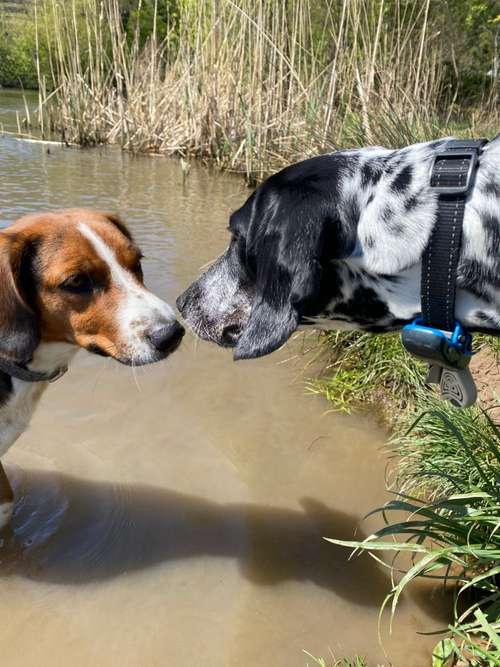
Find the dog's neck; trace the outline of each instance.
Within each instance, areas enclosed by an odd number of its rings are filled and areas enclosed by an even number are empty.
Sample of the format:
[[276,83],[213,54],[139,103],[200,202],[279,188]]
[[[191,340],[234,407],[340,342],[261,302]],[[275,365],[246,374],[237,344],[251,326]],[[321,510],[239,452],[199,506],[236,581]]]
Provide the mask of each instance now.
[[[354,260],[338,260],[331,263],[331,283],[337,284],[337,294],[320,314],[304,318],[304,324],[312,324],[318,328],[325,329],[351,330],[356,329],[380,333],[400,330],[404,324],[411,322],[421,313],[421,299],[420,284],[421,264],[419,263],[393,276],[382,275],[369,271],[364,267],[361,258]],[[459,286],[456,292],[455,316],[467,330],[489,332],[493,335],[500,335],[500,293],[485,293],[480,295]]]
[[68,343],[60,342],[41,342],[36,349],[32,359],[28,366],[32,370],[47,372],[53,371],[57,368],[67,366],[73,358],[78,350],[77,346]]
[[[323,326],[330,320],[329,328],[361,329],[378,332],[397,330],[421,312],[420,276],[421,272],[420,256],[427,243],[435,219],[437,202],[435,194],[428,191],[428,174],[429,156],[437,149],[429,144],[420,144],[401,152],[412,169],[412,178],[406,194],[412,206],[406,205],[404,212],[402,195],[387,195],[391,192],[384,178],[390,182],[394,175],[384,176],[370,189],[345,185],[345,194],[355,198],[360,213],[353,250],[348,257],[331,260],[326,268],[325,293],[331,293],[331,286],[336,285],[336,293],[319,315]],[[488,145],[481,158],[474,188],[467,201],[463,224],[463,239],[457,279],[456,317],[467,329],[490,332],[499,336],[500,330],[500,139]],[[380,159],[378,150],[365,152],[367,164]],[[382,157],[390,152],[381,149]],[[344,220],[343,228],[348,228],[348,221]],[[343,212],[342,201],[338,211]]]

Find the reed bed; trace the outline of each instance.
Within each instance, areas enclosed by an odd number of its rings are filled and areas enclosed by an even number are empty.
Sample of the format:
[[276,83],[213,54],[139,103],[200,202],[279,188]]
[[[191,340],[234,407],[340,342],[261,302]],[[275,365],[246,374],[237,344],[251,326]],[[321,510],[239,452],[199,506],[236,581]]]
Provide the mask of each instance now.
[[[150,39],[141,46],[137,31],[133,39],[125,33],[118,0],[40,0],[35,4],[38,44],[44,43],[47,75],[38,67],[40,88],[40,122],[45,132],[56,133],[66,141],[83,145],[115,143],[130,151],[144,151],[191,156],[215,162],[219,166],[244,173],[250,181],[260,180],[271,170],[296,159],[340,146],[379,143],[395,146],[444,134],[454,115],[453,93],[444,84],[442,41],[430,17],[432,1],[341,0],[278,2],[267,0],[179,0],[166,37],[159,41],[156,28],[157,0],[153,1],[155,22]],[[468,118],[468,131],[472,134],[481,118]]]

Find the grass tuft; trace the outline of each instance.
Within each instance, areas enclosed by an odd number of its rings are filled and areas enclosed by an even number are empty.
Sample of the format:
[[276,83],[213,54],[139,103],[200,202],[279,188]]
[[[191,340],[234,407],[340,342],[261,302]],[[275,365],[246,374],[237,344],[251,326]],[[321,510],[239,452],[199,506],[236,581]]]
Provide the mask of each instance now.
[[[461,493],[471,489],[479,488],[482,482],[481,472],[483,468],[491,470],[497,465],[498,427],[480,407],[476,406],[463,410],[459,410],[429,393],[422,390],[418,395],[418,407],[425,411],[415,420],[415,413],[408,413],[402,417],[398,430],[391,440],[392,451],[396,460],[395,475],[392,486],[407,494],[432,499],[453,493]],[[500,480],[500,467],[497,473]]]
[[405,351],[397,334],[381,335],[375,336],[371,334],[352,331],[350,332],[332,332],[325,335],[323,341],[323,348],[327,356],[326,366],[320,378],[309,382],[308,387],[311,392],[321,394],[326,397],[336,411],[349,412],[362,406],[370,406],[380,409],[386,419],[391,422],[400,418],[400,413],[413,404],[416,394],[422,388],[425,377],[425,366]]
[[326,661],[325,659],[318,657],[313,656],[313,655],[306,651],[304,652],[309,658],[313,660],[314,664],[320,667],[368,667],[368,664],[365,659],[359,656],[355,656],[352,658],[338,658],[332,657],[330,661]]

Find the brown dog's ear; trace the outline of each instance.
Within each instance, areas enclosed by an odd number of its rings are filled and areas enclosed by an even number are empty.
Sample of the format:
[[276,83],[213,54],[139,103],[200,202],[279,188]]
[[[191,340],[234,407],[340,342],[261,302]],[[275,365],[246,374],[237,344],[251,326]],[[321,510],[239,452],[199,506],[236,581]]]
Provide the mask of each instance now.
[[131,233],[126,225],[122,220],[119,215],[112,212],[105,211],[101,214],[108,219],[107,220],[115,226],[125,237],[131,241],[134,241]]
[[40,340],[40,335],[37,318],[34,312],[26,302],[23,292],[22,284],[30,281],[31,276],[26,275],[31,269],[26,242],[22,239],[12,236],[0,234],[0,356],[21,364],[28,362],[32,357],[34,351]]

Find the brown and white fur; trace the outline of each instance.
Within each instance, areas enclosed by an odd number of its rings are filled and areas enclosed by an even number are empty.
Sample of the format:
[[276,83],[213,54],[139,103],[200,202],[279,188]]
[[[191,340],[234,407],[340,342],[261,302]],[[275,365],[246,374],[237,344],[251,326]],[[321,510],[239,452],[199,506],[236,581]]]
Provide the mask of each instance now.
[[[82,209],[72,209],[26,216],[0,232],[0,358],[31,370],[50,372],[59,367],[66,366],[79,348],[115,359],[127,365],[149,364],[164,358],[178,347],[184,331],[177,322],[173,311],[168,305],[145,288],[140,261],[142,256],[124,224],[114,215]],[[27,427],[40,396],[48,386],[48,382],[26,382],[0,371],[0,457],[4,455]],[[10,521],[13,505],[13,493],[4,470],[0,462],[0,530]]]

